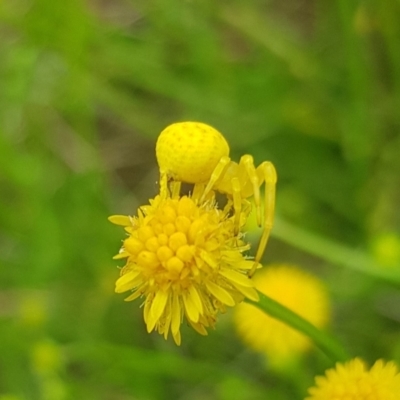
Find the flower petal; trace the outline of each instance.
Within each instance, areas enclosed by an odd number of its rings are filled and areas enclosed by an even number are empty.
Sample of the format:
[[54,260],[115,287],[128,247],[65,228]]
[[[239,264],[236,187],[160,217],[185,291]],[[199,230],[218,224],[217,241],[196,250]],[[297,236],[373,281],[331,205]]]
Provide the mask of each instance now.
[[139,285],[142,279],[140,275],[140,271],[131,271],[121,276],[116,282],[115,292],[118,293],[122,293],[126,291],[130,290],[134,288]]
[[[154,328],[159,320],[164,311],[168,298],[168,293],[160,290],[156,294],[154,298],[151,302],[151,305],[149,310],[147,313],[146,321],[147,327],[148,332],[151,332]],[[146,304],[147,306],[147,301]]]
[[224,304],[228,305],[229,306],[234,306],[235,302],[231,295],[224,289],[220,286],[208,280],[208,281],[204,282],[209,292],[216,298]]
[[229,269],[224,268],[219,271],[219,274],[223,276],[228,279],[231,283],[236,283],[242,286],[249,287],[254,287],[254,284],[252,280],[246,275],[242,274],[239,272]]
[[144,293],[140,290],[136,289],[135,292],[126,298],[123,300],[127,302],[129,301],[132,301],[136,299],[142,295]]
[[177,346],[180,346],[181,342],[181,335],[179,329],[177,332],[172,335],[175,342]]
[[193,302],[190,296],[187,292],[185,292],[182,297],[188,319],[194,322],[198,322],[199,318],[199,312],[196,306]]
[[129,253],[125,252],[127,251],[123,251],[113,257],[114,261],[115,260],[121,259],[129,257]]
[[196,307],[199,313],[202,314],[204,313],[203,306],[201,299],[201,298],[197,289],[194,285],[193,285],[189,287],[188,292],[190,297],[192,301]]
[[259,300],[259,296],[257,290],[253,288],[241,286],[241,285],[236,284],[233,282],[234,285],[237,289],[239,291],[247,298],[253,301],[258,302]]
[[206,329],[203,324],[199,323],[201,322],[195,323],[190,320],[189,319],[189,323],[192,327],[194,329],[200,334],[207,337],[208,333]]
[[178,294],[174,293],[172,298],[171,313],[171,330],[173,334],[174,335],[178,333],[179,331],[180,326],[181,322],[181,307],[179,301]]
[[168,292],[165,292],[161,290],[159,290],[156,294],[151,306],[150,313],[156,320],[158,320],[164,311],[167,303],[168,297]]
[[128,216],[122,215],[115,215],[108,217],[108,219],[111,223],[122,226],[131,226],[132,224],[132,218]]

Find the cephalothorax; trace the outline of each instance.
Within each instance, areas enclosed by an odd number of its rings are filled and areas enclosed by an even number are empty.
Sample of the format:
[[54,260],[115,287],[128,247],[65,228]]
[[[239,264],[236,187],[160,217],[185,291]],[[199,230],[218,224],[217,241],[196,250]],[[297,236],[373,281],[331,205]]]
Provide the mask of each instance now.
[[[193,194],[201,203],[216,192],[225,194],[228,200],[228,207],[231,207],[236,231],[238,233],[244,221],[241,220],[242,212],[249,204],[248,199],[253,197],[255,203],[257,223],[264,228],[255,257],[255,264],[249,275],[253,274],[259,263],[265,250],[273,223],[275,204],[275,189],[277,178],[276,170],[271,162],[265,160],[256,169],[252,156],[247,154],[242,156],[238,164],[229,158],[229,146],[222,134],[210,126],[199,122],[182,122],[170,125],[161,132],[156,145],[156,154],[160,169],[160,196],[168,196],[169,183],[173,197],[179,195],[181,182],[194,184]],[[263,200],[260,191],[261,184],[265,184]],[[264,211],[262,216],[262,207]]]

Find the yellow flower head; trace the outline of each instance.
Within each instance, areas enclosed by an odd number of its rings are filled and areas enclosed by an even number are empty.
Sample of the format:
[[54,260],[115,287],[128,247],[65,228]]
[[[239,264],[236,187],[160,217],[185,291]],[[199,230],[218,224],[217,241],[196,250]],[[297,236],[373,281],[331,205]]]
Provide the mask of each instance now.
[[61,349],[54,343],[50,341],[46,340],[38,342],[33,346],[32,351],[32,360],[33,368],[37,373],[45,375],[46,374],[53,373],[61,367],[62,363],[62,358]]
[[241,234],[235,234],[233,218],[227,210],[218,209],[214,200],[209,200],[199,204],[196,198],[186,196],[166,197],[156,196],[148,205],[140,207],[136,217],[120,216],[109,217],[111,222],[124,226],[129,235],[120,252],[115,258],[127,260],[116,283],[116,292],[133,291],[125,300],[129,301],[140,297],[144,297],[144,318],[148,332],[155,330],[167,337],[170,330],[175,341],[179,345],[181,341],[180,326],[184,317],[199,334],[207,335],[206,329],[215,325],[217,314],[242,301],[244,297],[258,301],[258,295],[246,273],[253,268],[254,262],[245,258],[243,252],[249,249],[249,245],[243,242]]
[[337,363],[336,368],[327,370],[324,377],[319,376],[315,378],[316,386],[309,389],[310,396],[305,400],[396,400],[400,399],[400,375],[398,366],[393,362],[386,363],[382,360],[377,360],[369,371],[364,363],[360,358],[356,358],[344,364]]
[[[326,290],[322,282],[315,277],[293,266],[285,265],[273,265],[258,273],[254,279],[257,289],[298,314],[316,326],[323,327],[329,319],[329,302]],[[310,345],[309,339],[280,321],[267,315],[257,308],[249,304],[243,303],[238,306],[235,311],[234,320],[239,334],[247,345],[255,350],[265,354],[272,365],[278,367],[284,365],[294,357],[306,350]]]
[[372,247],[372,254],[376,262],[383,267],[395,267],[400,265],[400,237],[397,233],[389,232],[387,233],[381,234],[373,238]]

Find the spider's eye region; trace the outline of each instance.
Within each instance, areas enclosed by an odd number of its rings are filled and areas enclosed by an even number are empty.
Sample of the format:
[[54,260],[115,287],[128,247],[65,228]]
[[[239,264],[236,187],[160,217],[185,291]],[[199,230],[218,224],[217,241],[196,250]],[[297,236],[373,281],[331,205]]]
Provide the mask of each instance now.
[[190,183],[200,183],[208,181],[212,172],[222,157],[229,155],[229,146],[222,134],[212,127],[206,124],[197,122],[181,122],[170,125],[162,131],[158,138],[156,145],[156,157],[162,174],[166,174],[174,180]]

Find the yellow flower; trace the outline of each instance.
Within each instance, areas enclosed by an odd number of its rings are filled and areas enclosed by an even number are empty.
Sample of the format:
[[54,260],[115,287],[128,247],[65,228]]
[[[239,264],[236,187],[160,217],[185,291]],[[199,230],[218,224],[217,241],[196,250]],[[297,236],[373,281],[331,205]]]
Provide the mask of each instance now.
[[398,366],[393,362],[386,363],[382,360],[377,360],[369,371],[364,363],[360,358],[356,358],[344,364],[337,363],[336,368],[327,370],[324,377],[319,376],[315,378],[316,386],[309,389],[310,396],[305,400],[396,400],[400,399],[400,375]]
[[148,205],[140,207],[136,217],[120,216],[109,217],[111,222],[124,226],[129,235],[116,259],[126,258],[127,262],[121,271],[121,276],[116,283],[116,293],[132,291],[126,302],[144,296],[144,319],[149,333],[155,329],[167,339],[170,330],[177,345],[181,344],[180,326],[184,317],[199,334],[206,335],[208,327],[214,327],[218,313],[225,312],[226,308],[234,306],[246,297],[253,300],[258,300],[258,295],[246,273],[253,268],[254,261],[247,260],[243,254],[250,246],[243,241],[242,235],[235,233],[234,222],[229,209],[220,210],[212,198],[199,204],[198,197],[178,196],[171,197],[156,196]]
[[395,233],[389,232],[377,236],[373,239],[372,246],[372,254],[377,263],[384,267],[395,267],[400,265],[400,237]]
[[33,346],[32,351],[32,362],[34,370],[38,373],[44,375],[52,373],[60,369],[62,362],[62,358],[61,349],[54,343],[50,341],[47,340],[38,342]]
[[[329,301],[326,290],[322,282],[315,277],[293,266],[285,265],[273,265],[258,273],[254,280],[257,289],[297,313],[317,327],[324,327],[328,320],[330,312]],[[267,315],[257,308],[249,304],[243,303],[236,308],[234,316],[235,324],[239,334],[247,345],[253,349],[266,355],[271,365],[277,367],[283,366],[295,357],[305,351],[310,345],[310,340],[303,335],[282,322]]]

